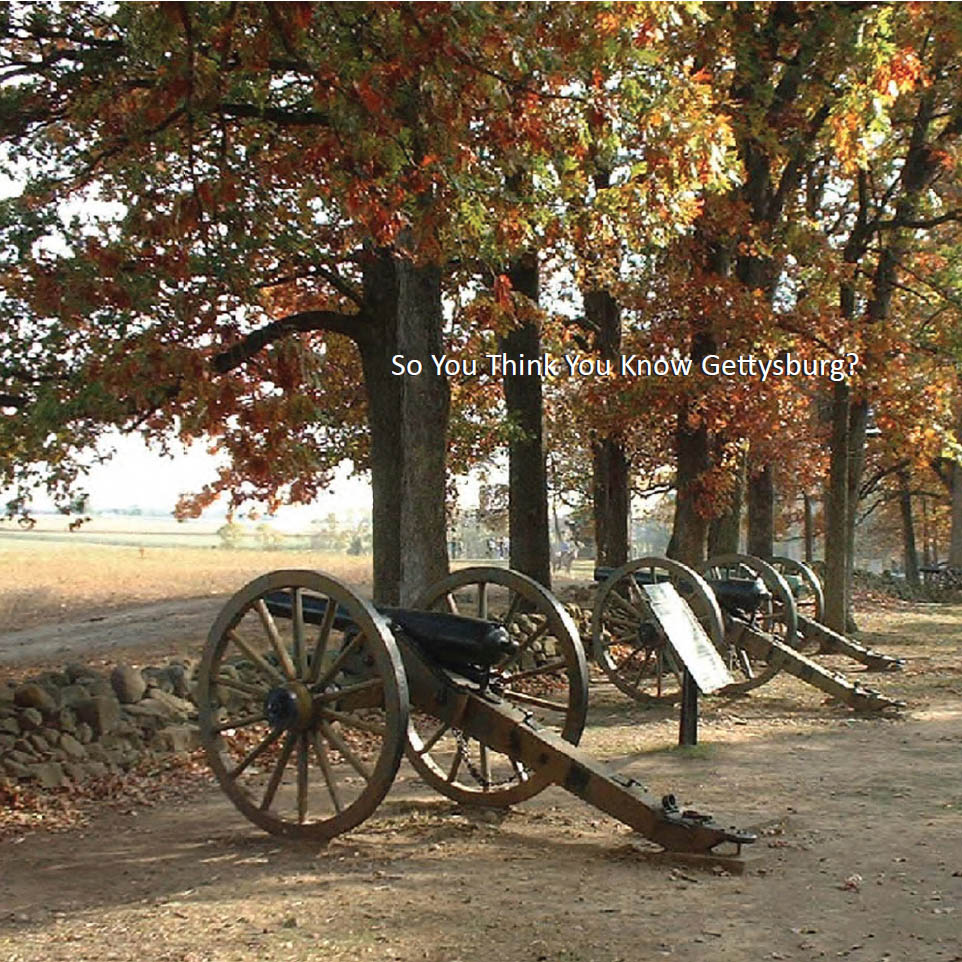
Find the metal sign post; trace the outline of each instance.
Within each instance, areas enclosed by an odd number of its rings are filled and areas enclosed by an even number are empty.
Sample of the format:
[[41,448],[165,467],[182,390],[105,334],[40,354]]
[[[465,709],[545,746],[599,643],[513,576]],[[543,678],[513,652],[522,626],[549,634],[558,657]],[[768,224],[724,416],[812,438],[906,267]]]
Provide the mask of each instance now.
[[690,672],[686,670],[683,677],[680,711],[679,730],[679,746],[693,746],[697,744],[698,736],[698,699],[699,689]]
[[680,661],[683,672],[679,746],[697,745],[698,693],[710,693],[732,684],[734,680],[720,655],[692,610],[670,582],[640,586],[646,595],[652,615],[665,636],[673,654]]

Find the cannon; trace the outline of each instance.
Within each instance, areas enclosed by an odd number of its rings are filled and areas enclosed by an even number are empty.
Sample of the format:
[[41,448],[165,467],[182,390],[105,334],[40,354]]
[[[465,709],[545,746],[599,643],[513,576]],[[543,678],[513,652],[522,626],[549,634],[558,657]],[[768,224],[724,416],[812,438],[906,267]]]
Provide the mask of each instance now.
[[783,670],[860,711],[876,711],[901,705],[876,691],[823,666],[798,650],[801,635],[795,598],[784,577],[773,566],[757,559],[739,555],[726,555],[708,560],[701,573],[671,559],[648,557],[634,560],[618,569],[596,569],[595,577],[600,583],[592,614],[592,649],[595,660],[618,689],[641,703],[676,703],[682,698],[683,670],[663,633],[656,630],[641,585],[669,580],[688,603],[737,680],[717,693],[739,696],[765,684]]
[[771,559],[771,565],[782,574],[791,589],[796,600],[798,627],[802,643],[815,647],[819,654],[841,654],[865,666],[868,671],[900,671],[904,666],[904,660],[877,651],[831,629],[822,623],[824,616],[824,594],[820,580],[814,570],[807,564],[785,557],[777,556]]
[[210,630],[197,681],[200,738],[212,770],[229,799],[251,822],[270,832],[297,840],[326,841],[357,826],[374,812],[392,786],[404,753],[425,782],[455,801],[500,808],[531,797],[554,783],[625,823],[665,850],[692,858],[736,859],[754,834],[722,826],[708,815],[679,807],[670,792],[656,798],[639,783],[611,771],[576,746],[584,727],[587,704],[587,675],[583,649],[574,623],[550,593],[520,573],[485,566],[457,571],[423,594],[412,608],[376,608],[333,576],[306,570],[274,571],[250,582],[228,601]]

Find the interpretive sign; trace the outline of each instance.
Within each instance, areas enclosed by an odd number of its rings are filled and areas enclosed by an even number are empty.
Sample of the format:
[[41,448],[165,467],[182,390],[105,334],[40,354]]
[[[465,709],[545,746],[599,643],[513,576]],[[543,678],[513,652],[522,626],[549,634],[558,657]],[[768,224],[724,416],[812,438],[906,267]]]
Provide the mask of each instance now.
[[647,596],[652,614],[664,632],[672,648],[682,662],[702,693],[708,694],[732,684],[734,680],[722,658],[690,607],[669,581],[659,583],[638,585]]

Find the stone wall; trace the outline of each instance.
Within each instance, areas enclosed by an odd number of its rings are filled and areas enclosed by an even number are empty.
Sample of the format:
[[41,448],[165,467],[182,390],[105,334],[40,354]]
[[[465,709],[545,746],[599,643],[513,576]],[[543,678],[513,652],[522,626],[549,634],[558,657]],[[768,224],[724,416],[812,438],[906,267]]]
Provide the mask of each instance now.
[[197,747],[196,709],[191,698],[192,663],[187,659],[141,670],[119,664],[107,675],[83,665],[67,665],[63,671],[46,673],[18,684],[0,682],[0,781],[30,783],[52,788],[129,769],[151,755],[184,752]]

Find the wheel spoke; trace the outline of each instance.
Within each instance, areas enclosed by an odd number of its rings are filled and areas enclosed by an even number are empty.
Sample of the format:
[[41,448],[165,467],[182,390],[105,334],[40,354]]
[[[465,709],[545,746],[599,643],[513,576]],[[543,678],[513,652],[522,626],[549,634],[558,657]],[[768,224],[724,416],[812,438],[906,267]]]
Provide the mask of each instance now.
[[284,645],[272,616],[263,599],[258,599],[255,606],[271,645],[277,656],[282,669],[288,680],[295,681],[296,671],[289,653]]
[[617,664],[615,670],[619,673],[623,673],[644,650],[636,647],[632,647],[628,655],[621,662]]
[[519,680],[556,672],[560,669],[564,669],[566,665],[564,658],[558,658],[541,666],[509,675],[506,680],[513,683]]
[[314,687],[323,689],[336,674],[346,659],[361,643],[364,639],[364,635],[359,632],[350,640],[348,644],[343,647],[329,667],[315,684]]
[[236,631],[232,629],[228,633],[228,637],[241,651],[262,673],[267,675],[272,681],[284,684],[286,680],[283,674],[270,664],[254,649],[244,641]]
[[265,714],[260,713],[242,717],[239,719],[217,724],[210,729],[214,734],[219,734],[225,731],[249,726],[249,725],[266,721]]
[[632,602],[636,604],[639,603],[644,604],[644,598],[643,593],[637,582],[633,576],[630,576],[626,581],[628,595]]
[[292,623],[294,658],[298,678],[308,678],[307,656],[305,641],[305,630],[303,604],[303,589],[294,587],[293,596],[293,618]]
[[448,612],[452,614],[460,614],[458,606],[453,592],[448,592],[444,597],[445,602]]
[[520,643],[517,650],[508,657],[502,665],[500,669],[504,670],[514,663],[520,661],[522,654],[536,641],[548,633],[549,627],[547,620],[521,642]]
[[490,766],[487,746],[483,743],[479,743],[480,751],[480,770],[485,789],[490,786]]
[[228,773],[229,777],[234,780],[258,757],[272,744],[275,742],[282,732],[280,729],[271,729],[257,745],[247,753],[241,761],[232,769]]
[[336,616],[336,601],[328,597],[317,640],[311,660],[309,682],[315,684],[320,674],[322,661]]
[[454,759],[446,777],[447,783],[452,783],[455,779],[463,759],[463,748],[461,742],[458,741]]
[[306,818],[308,797],[308,747],[306,734],[301,733],[297,740],[298,761],[297,784],[297,795],[298,823],[303,824]]
[[336,711],[322,707],[321,712],[326,721],[336,721],[356,729],[384,736],[388,730],[384,725],[368,721],[346,713]]
[[361,761],[350,747],[327,722],[321,720],[320,724],[322,731],[327,739],[365,780],[369,782],[372,776],[371,770]]
[[373,678],[354,684],[348,685],[318,694],[314,698],[315,703],[323,703],[334,701],[346,695],[365,690],[382,687],[384,682],[379,678]]
[[284,771],[292,753],[296,738],[295,733],[289,732],[282,747],[281,751],[270,777],[265,793],[260,805],[261,811],[266,811],[270,808],[282,779]]
[[619,612],[609,609],[605,614],[605,621],[618,628],[636,631],[639,624],[639,619],[635,618],[629,618]]
[[516,592],[511,600],[509,607],[501,623],[503,627],[507,630],[519,612],[523,599],[522,595]]
[[322,739],[318,736],[317,732],[313,732],[310,737],[316,752],[321,770],[336,812],[340,813],[343,809],[335,777],[331,767],[326,747]]
[[639,689],[642,679],[645,675],[645,671],[651,658],[646,658],[635,675],[633,680],[631,683],[631,687],[637,690]]
[[556,712],[565,713],[568,708],[567,704],[557,702],[509,689],[504,689],[504,696],[514,702],[521,704],[525,704]]
[[423,755],[430,751],[445,733],[451,728],[448,722],[442,722],[426,741],[424,741],[419,753]]
[[229,677],[218,675],[214,680],[216,685],[239,691],[243,693],[261,697],[265,697],[267,693],[267,689],[245,683]]
[[613,589],[609,593],[609,598],[628,615],[643,621],[645,617],[644,613],[624,598]]
[[477,617],[483,620],[487,620],[488,616],[488,583],[483,581],[478,584],[478,608]]

